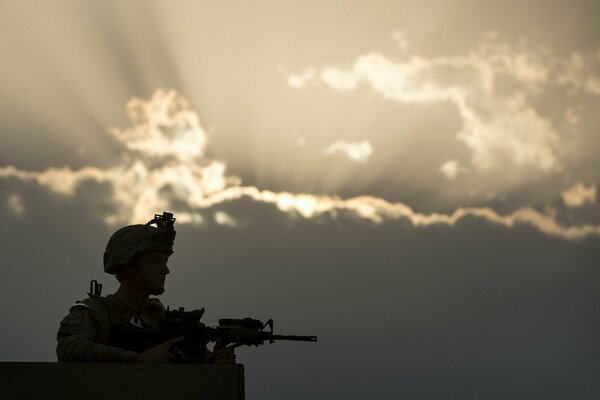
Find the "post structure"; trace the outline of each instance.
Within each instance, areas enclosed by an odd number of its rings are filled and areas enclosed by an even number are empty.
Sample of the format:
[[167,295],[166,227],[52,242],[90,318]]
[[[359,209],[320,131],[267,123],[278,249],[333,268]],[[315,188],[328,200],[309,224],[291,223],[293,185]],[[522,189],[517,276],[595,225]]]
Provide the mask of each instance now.
[[242,364],[230,365],[188,364],[148,364],[126,363],[61,363],[39,362],[1,362],[0,367],[0,396],[5,399],[42,400],[50,399],[121,400],[130,400],[136,398],[147,400],[185,399],[190,400],[244,400],[244,368]]

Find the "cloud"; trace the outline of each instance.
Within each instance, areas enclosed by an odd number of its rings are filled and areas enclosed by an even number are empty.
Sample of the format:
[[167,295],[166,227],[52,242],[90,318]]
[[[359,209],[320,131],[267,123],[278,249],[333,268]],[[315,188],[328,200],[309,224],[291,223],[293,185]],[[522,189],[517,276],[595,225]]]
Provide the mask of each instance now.
[[[359,57],[348,67],[326,65],[312,79],[340,92],[354,91],[363,83],[386,99],[406,104],[421,104],[448,103],[454,105],[461,122],[460,130],[455,133],[457,140],[463,143],[470,152],[470,163],[474,171],[482,172],[514,169],[547,174],[559,172],[564,168],[564,157],[572,145],[561,137],[550,116],[543,116],[534,104],[540,93],[553,85],[565,86],[600,94],[600,80],[588,65],[592,61],[582,55],[575,55],[567,63],[544,47],[531,45],[524,41],[508,45],[497,33],[489,33],[479,46],[463,55],[429,57],[407,54],[396,60],[377,53],[366,54]],[[568,116],[566,108],[562,114]]]
[[238,225],[236,221],[232,216],[225,212],[221,211],[217,211],[214,216],[215,222],[220,225],[225,226],[231,227],[235,227]]
[[25,209],[22,199],[18,194],[12,194],[7,198],[7,203],[9,208],[15,215],[20,216],[24,215]]
[[[239,178],[227,175],[225,162],[208,159],[205,154],[206,137],[197,117],[188,104],[175,92],[157,91],[150,100],[132,99],[127,109],[133,124],[132,128],[111,131],[126,149],[120,163],[112,168],[104,169],[89,166],[78,170],[67,168],[49,168],[40,172],[20,170],[12,166],[0,167],[0,178],[35,183],[60,196],[75,196],[80,182],[91,181],[108,185],[112,190],[110,198],[114,211],[104,217],[107,224],[146,222],[154,213],[166,210],[174,211],[180,224],[202,225],[205,221],[203,214],[215,206],[243,198],[274,205],[283,212],[309,218],[327,214],[333,217],[346,213],[378,224],[395,220],[407,220],[416,227],[439,225],[453,226],[464,218],[475,218],[508,228],[520,225],[532,227],[543,233],[569,240],[600,235],[600,226],[587,225],[567,226],[557,222],[554,216],[543,214],[531,208],[519,209],[503,216],[490,208],[460,207],[450,214],[417,212],[404,203],[394,203],[372,196],[363,196],[346,199],[335,196],[321,196],[303,193],[275,192],[251,186],[242,186]],[[236,221],[228,214],[218,210],[213,216],[218,224],[237,227]],[[20,197],[14,195],[8,205],[17,214],[23,209]],[[371,148],[366,141],[359,148]],[[185,147],[183,154],[178,152]],[[348,148],[347,144],[339,148]]]
[[600,79],[591,77],[585,83],[585,88],[590,92],[597,95],[600,95]]
[[589,236],[600,236],[600,226],[587,224],[576,226],[565,226],[556,221],[554,215],[546,215],[532,208],[522,208],[503,216],[489,207],[460,207],[450,214],[436,213],[427,214],[416,212],[405,203],[392,203],[380,198],[369,196],[363,196],[346,199],[333,196],[321,196],[283,192],[274,192],[251,187],[242,186],[229,188],[206,199],[205,207],[247,197],[259,202],[274,204],[283,212],[294,212],[306,218],[312,218],[319,215],[328,214],[334,216],[341,211],[345,211],[378,224],[390,220],[396,220],[407,219],[414,227],[423,227],[439,225],[453,226],[462,219],[470,217],[484,220],[490,223],[510,228],[517,226],[530,226],[545,234],[562,238],[568,240],[579,240]]
[[346,71],[338,69],[333,67],[323,69],[320,75],[320,79],[327,84],[333,88],[339,91],[350,91],[355,90],[357,86],[359,81],[351,71]]
[[560,63],[560,68],[558,72],[558,82],[563,85],[575,91],[583,91],[593,95],[600,95],[600,78],[594,73],[597,71],[598,61],[591,58],[578,53],[573,53],[570,57]]
[[353,142],[342,140],[333,143],[324,150],[324,154],[329,155],[338,154],[342,154],[346,156],[357,163],[366,164],[373,152],[372,146],[369,141]]
[[306,83],[311,81],[314,77],[315,73],[315,68],[310,68],[305,71],[299,74],[290,74],[287,79],[288,84],[292,87],[298,88],[303,87]]
[[166,157],[174,158],[183,163],[192,162],[204,156],[207,140],[206,135],[200,124],[198,116],[190,107],[189,103],[183,96],[179,96],[175,91],[156,91],[150,101],[137,98],[130,100],[125,108],[133,126],[125,130],[113,129],[109,130],[115,138],[133,152],[147,158],[162,159]]
[[583,206],[588,203],[596,203],[596,185],[591,185],[588,187],[581,183],[577,183],[572,186],[568,189],[562,192],[562,198],[565,205],[569,207],[579,207]]
[[0,167],[0,178],[15,178],[24,181],[28,181],[35,182],[40,185],[55,193],[65,195],[72,195],[77,185],[83,181],[88,180],[93,180],[99,182],[111,181],[114,177],[113,172],[103,170],[93,167],[87,167],[74,171],[66,167],[60,168],[49,168],[42,172],[33,172],[20,170],[12,166]]
[[[127,113],[133,125],[125,130],[111,129],[111,134],[123,145],[126,150],[119,164],[107,170],[89,166],[75,171],[67,167],[51,168],[38,172],[20,170],[12,166],[0,167],[0,178],[8,178],[34,182],[58,195],[71,196],[75,194],[78,185],[85,180],[108,184],[113,191],[110,200],[116,212],[105,217],[106,223],[113,224],[125,222],[143,222],[156,212],[170,208],[171,204],[180,201],[193,207],[212,193],[218,192],[230,185],[239,185],[237,177],[225,176],[225,164],[221,161],[206,159],[205,152],[207,138],[196,113],[192,111],[188,102],[174,91],[159,90],[148,100],[133,98],[127,105]],[[185,214],[179,218],[194,224],[201,224],[203,218]]]
[[463,168],[460,166],[460,162],[456,160],[449,160],[441,165],[440,168],[440,172],[448,179],[454,179],[462,172],[464,172]]

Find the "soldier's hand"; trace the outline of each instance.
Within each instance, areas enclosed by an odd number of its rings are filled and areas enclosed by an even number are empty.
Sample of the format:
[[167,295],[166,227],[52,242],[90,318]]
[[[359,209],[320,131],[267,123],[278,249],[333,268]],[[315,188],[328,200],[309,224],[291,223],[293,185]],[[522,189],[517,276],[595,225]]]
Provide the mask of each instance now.
[[236,364],[236,357],[234,349],[229,347],[225,347],[219,338],[215,344],[212,354],[211,359],[211,363],[216,364]]
[[154,347],[150,348],[139,354],[137,360],[138,362],[153,363],[163,363],[174,362],[176,359],[176,355],[172,353],[169,349],[170,347],[184,339],[184,337],[178,337],[168,340],[161,344]]
[[213,364],[236,364],[236,356],[233,348],[226,347],[213,351],[211,360]]

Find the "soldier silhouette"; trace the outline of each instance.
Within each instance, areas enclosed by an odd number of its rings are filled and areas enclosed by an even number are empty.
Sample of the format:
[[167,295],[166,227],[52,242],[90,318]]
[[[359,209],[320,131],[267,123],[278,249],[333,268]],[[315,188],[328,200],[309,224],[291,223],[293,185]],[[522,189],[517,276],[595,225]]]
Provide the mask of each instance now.
[[[183,338],[173,338],[158,344],[141,341],[135,332],[158,330],[165,315],[165,308],[157,298],[149,297],[163,294],[166,277],[170,272],[167,263],[173,249],[175,234],[173,214],[165,212],[145,224],[131,225],[118,230],[109,238],[104,255],[104,272],[115,275],[120,284],[118,289],[114,294],[104,297],[100,295],[101,286],[92,281],[92,288],[87,299],[77,302],[61,322],[57,335],[57,354],[59,362],[173,362],[179,359],[176,346]],[[235,364],[235,354],[233,349],[216,344],[212,352],[204,348],[198,349],[192,360],[194,362],[223,364]]]

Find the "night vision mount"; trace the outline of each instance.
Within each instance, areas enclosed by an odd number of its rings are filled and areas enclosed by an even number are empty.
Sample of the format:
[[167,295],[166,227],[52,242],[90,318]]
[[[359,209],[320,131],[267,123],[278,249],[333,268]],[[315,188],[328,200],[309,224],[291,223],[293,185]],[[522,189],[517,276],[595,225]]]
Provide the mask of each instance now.
[[145,225],[150,225],[155,224],[159,228],[170,230],[174,230],[174,224],[177,219],[173,217],[173,213],[167,212],[163,212],[162,215],[158,214],[155,214],[154,218]]

